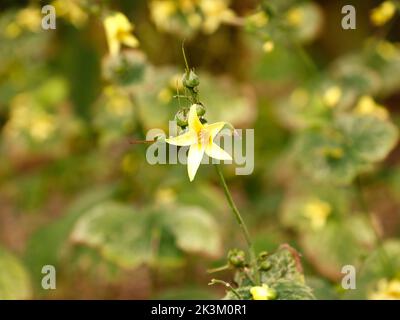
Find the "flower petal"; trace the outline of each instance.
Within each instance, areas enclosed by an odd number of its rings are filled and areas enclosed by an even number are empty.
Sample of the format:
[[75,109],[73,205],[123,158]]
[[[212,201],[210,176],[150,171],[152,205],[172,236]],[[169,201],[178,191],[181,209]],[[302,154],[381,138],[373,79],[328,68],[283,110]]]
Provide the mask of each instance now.
[[139,44],[139,40],[138,42],[137,38],[130,34],[127,34],[127,35],[123,37],[122,42],[127,46],[134,48],[138,46]]
[[196,133],[200,132],[203,128],[203,126],[199,119],[197,115],[196,104],[193,104],[190,108],[190,109],[188,117],[188,121],[189,129],[191,129],[195,131]]
[[216,144],[212,142],[209,144],[208,144],[205,150],[206,154],[210,157],[220,160],[232,160],[232,157],[225,151]]
[[208,131],[210,133],[211,139],[214,139],[215,137],[224,126],[227,123],[225,122],[215,122],[217,123],[209,124],[204,125],[204,129]]
[[198,169],[204,154],[204,146],[200,145],[202,144],[195,144],[191,145],[189,151],[188,155],[187,164],[189,179],[192,182],[194,178]]
[[167,139],[165,139],[166,142],[173,145],[182,146],[187,146],[192,145],[197,143],[197,135],[191,130],[181,135]]

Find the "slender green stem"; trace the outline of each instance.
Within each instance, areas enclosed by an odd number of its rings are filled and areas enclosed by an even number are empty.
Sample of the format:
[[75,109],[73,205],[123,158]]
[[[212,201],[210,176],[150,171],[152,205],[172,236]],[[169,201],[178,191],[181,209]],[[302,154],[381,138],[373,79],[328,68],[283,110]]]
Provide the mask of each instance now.
[[230,284],[224,281],[216,279],[212,279],[209,285],[220,284],[224,286],[234,293],[239,300],[242,300],[242,298],[237,290],[233,288]]
[[256,277],[256,282],[259,283],[259,276],[257,268],[257,264],[255,251],[251,240],[249,232],[245,223],[232,197],[226,182],[219,164],[216,164],[215,166],[221,182],[228,203],[231,208],[238,223],[242,231],[247,244],[252,266]]
[[227,264],[219,267],[218,267],[210,269],[207,270],[208,273],[214,273],[227,270],[231,267]]
[[184,45],[184,40],[182,43],[182,52],[185,64],[186,73],[188,74],[190,70],[186,55]]

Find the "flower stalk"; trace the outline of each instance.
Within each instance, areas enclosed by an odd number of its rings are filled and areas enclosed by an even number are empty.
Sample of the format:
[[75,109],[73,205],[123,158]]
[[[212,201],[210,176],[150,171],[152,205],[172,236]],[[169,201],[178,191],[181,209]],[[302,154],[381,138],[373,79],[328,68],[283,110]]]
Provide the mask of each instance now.
[[216,164],[215,167],[219,177],[228,203],[241,229],[246,242],[247,243],[250,260],[255,275],[255,279],[256,283],[259,283],[259,274],[257,268],[257,261],[255,251],[250,236],[248,229],[235,203],[230,192],[219,164]]

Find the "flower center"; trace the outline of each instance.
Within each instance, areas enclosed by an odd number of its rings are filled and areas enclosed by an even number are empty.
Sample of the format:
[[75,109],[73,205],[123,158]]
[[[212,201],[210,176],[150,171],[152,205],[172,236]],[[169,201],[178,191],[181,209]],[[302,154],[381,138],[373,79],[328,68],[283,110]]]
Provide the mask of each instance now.
[[198,142],[203,145],[207,144],[209,140],[210,136],[209,132],[205,130],[201,130],[198,134]]

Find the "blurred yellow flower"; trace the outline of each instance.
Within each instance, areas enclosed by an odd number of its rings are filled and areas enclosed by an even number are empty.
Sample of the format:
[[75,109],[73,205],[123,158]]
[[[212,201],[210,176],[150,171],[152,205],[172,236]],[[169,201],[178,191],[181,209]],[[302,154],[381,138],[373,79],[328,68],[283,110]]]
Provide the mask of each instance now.
[[104,94],[106,101],[105,107],[107,112],[111,115],[119,117],[129,117],[132,112],[132,102],[129,98],[127,94],[126,94],[121,90],[114,86],[107,86],[104,90]]
[[388,119],[389,115],[388,111],[381,105],[377,104],[371,96],[362,96],[358,101],[358,102],[354,110],[355,113],[360,114],[368,115],[372,115],[382,120],[384,120]]
[[340,100],[342,96],[342,91],[340,87],[338,86],[331,86],[325,91],[322,98],[325,105],[332,107],[336,106]]
[[155,198],[156,203],[164,205],[168,205],[174,203],[176,199],[176,192],[171,188],[164,188],[157,190],[157,192]]
[[150,11],[152,19],[158,28],[163,29],[168,29],[170,21],[170,17],[174,15],[178,8],[176,3],[172,0],[159,0],[155,1],[151,1],[150,4]]
[[304,206],[303,212],[304,216],[310,220],[311,226],[312,229],[317,230],[323,228],[326,223],[327,218],[331,213],[331,209],[332,211],[330,204],[326,202],[319,199],[314,199],[310,201]]
[[33,138],[38,141],[43,141],[47,139],[55,130],[56,129],[55,124],[54,117],[50,115],[46,114],[42,114],[37,116],[32,119],[31,120],[29,128],[29,132],[32,137]]
[[293,8],[288,11],[286,15],[286,19],[290,26],[298,26],[303,22],[304,18],[304,13],[302,8]]
[[390,60],[394,59],[398,56],[400,55],[399,49],[398,46],[397,46],[392,43],[388,41],[380,41],[376,47],[377,52],[380,56],[386,60]]
[[57,15],[64,18],[72,23],[75,27],[80,27],[85,24],[88,18],[88,14],[83,10],[79,4],[79,0],[56,0],[52,2],[52,4],[56,10]]
[[197,105],[195,104],[191,106],[188,117],[188,131],[179,136],[170,138],[164,140],[170,144],[180,146],[190,146],[187,160],[189,180],[192,182],[198,169],[205,152],[210,157],[221,160],[232,160],[231,156],[225,151],[212,141],[213,140],[226,123],[224,122],[218,122],[211,124],[202,124],[197,115]]
[[228,2],[223,0],[201,0],[200,7],[205,17],[205,20],[203,24],[203,28],[204,32],[208,33],[212,33],[219,27],[222,22],[226,22],[230,20],[235,17],[235,14],[232,10],[228,8]]
[[396,5],[392,2],[394,1],[385,1],[382,3],[377,7],[371,11],[370,18],[373,24],[377,26],[381,26],[387,23],[394,15],[396,11]]
[[265,12],[261,11],[249,16],[247,19],[250,24],[255,26],[256,27],[261,28],[268,24],[268,21],[269,19]]
[[158,28],[168,31],[180,31],[185,34],[185,25],[180,26],[180,21],[184,21],[189,27],[195,30],[202,28],[205,33],[213,33],[224,21],[230,21],[235,15],[233,11],[228,8],[229,0],[152,0],[149,6],[152,19]]
[[168,88],[164,88],[159,92],[157,97],[159,101],[165,104],[169,103],[171,100],[173,96],[173,95],[170,89]]
[[23,30],[27,30],[31,32],[37,32],[40,30],[42,17],[41,13],[39,9],[35,7],[29,7],[19,11],[16,16],[14,21],[7,25],[4,31],[5,36],[9,38],[15,38],[19,36]]
[[119,12],[116,12],[106,17],[103,22],[105,27],[106,35],[110,53],[113,56],[118,55],[122,44],[133,48],[139,45],[138,39],[131,34],[134,28],[125,15]]
[[40,10],[37,8],[26,8],[18,12],[16,19],[17,24],[21,26],[22,27],[24,27],[30,31],[34,32],[39,30],[41,26],[42,15],[41,14]]
[[275,300],[277,295],[275,290],[271,288],[267,285],[266,284],[262,284],[262,286],[255,286],[250,289],[250,292],[253,298],[253,300]]
[[30,93],[22,93],[15,96],[11,103],[11,107],[10,118],[5,127],[6,134],[8,134],[15,137],[24,132],[30,135],[32,139],[40,142],[48,139],[56,130],[56,120],[54,116],[40,108],[36,105],[33,98]]
[[382,279],[378,282],[376,290],[368,294],[368,299],[373,300],[400,300],[400,280],[398,279],[394,279],[389,281],[386,279]]
[[274,42],[270,40],[266,41],[263,45],[263,51],[267,53],[269,53],[273,51],[274,49]]

